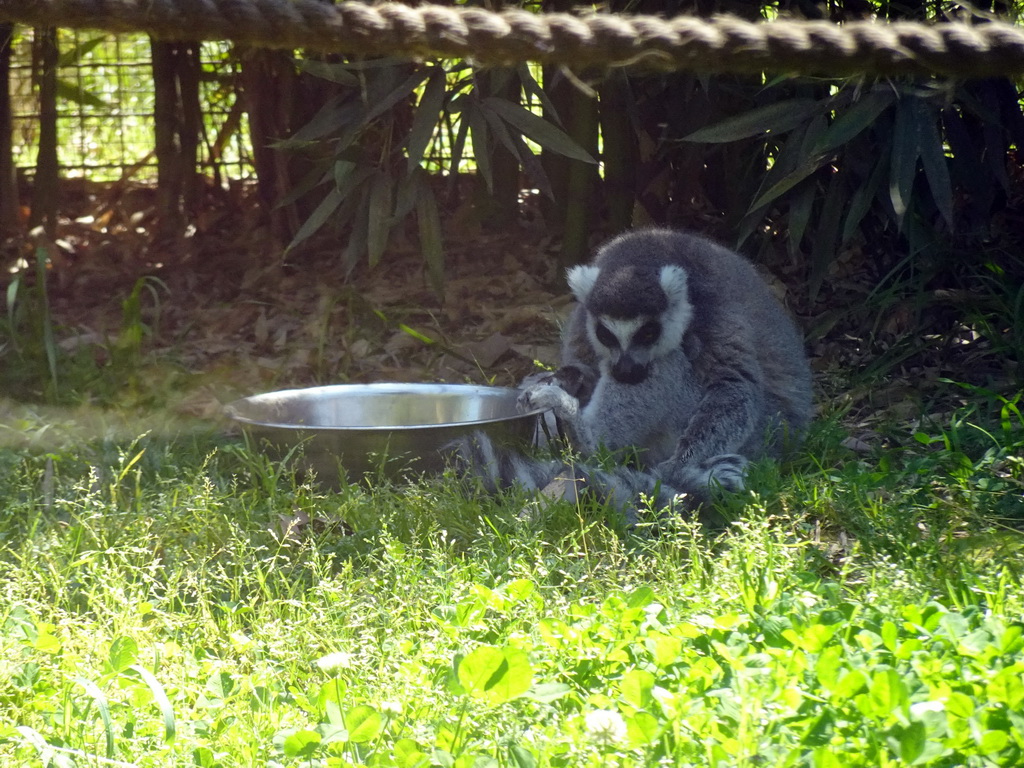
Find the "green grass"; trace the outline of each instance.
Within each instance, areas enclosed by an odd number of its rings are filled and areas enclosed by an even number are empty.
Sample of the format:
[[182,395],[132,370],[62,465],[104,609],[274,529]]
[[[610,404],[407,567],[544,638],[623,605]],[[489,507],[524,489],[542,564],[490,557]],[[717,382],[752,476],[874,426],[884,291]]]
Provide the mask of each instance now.
[[0,764],[16,766],[651,766],[1016,766],[1024,763],[1024,550],[1021,538],[1024,437],[1015,401],[977,395],[975,405],[899,438],[885,453],[857,455],[840,447],[840,427],[825,422],[791,465],[756,467],[750,492],[722,503],[734,523],[713,532],[682,519],[656,520],[631,531],[607,523],[608,510],[557,505],[529,522],[518,515],[526,499],[466,496],[447,477],[396,487],[382,482],[327,493],[230,441],[203,436],[0,449]]

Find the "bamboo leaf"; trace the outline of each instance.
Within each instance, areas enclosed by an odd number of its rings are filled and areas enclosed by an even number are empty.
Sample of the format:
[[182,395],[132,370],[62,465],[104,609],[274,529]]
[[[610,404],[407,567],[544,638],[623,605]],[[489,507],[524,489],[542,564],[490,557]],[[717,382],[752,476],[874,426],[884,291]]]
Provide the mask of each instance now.
[[915,104],[920,130],[919,151],[926,178],[934,200],[942,216],[951,231],[954,227],[953,202],[952,185],[943,142],[937,127],[938,113],[929,109],[924,101],[916,100]]
[[883,181],[888,170],[887,154],[881,153],[869,177],[865,183],[857,185],[847,207],[847,211],[841,236],[841,245],[849,242],[870,208],[872,201],[881,190]]
[[706,143],[725,143],[770,132],[779,133],[793,129],[814,113],[824,108],[824,103],[809,98],[795,98],[754,109],[711,126],[700,129],[683,138],[683,141]]
[[826,164],[826,158],[821,156],[809,158],[801,165],[782,179],[775,183],[752,203],[749,210],[753,211],[773,201],[811,175]]
[[490,131],[509,152],[518,159],[518,147],[512,139],[512,135],[505,122],[503,122],[499,115],[487,107],[486,103],[481,106],[481,111],[489,127]]
[[88,91],[79,84],[60,79],[56,82],[56,94],[60,98],[79,105],[101,109],[112,109],[112,105],[98,96]]
[[426,173],[421,167],[415,166],[410,174],[402,176],[398,181],[395,192],[395,205],[393,215],[395,222],[400,221],[410,214],[415,207],[421,181],[420,174]]
[[421,165],[426,150],[436,130],[446,94],[446,81],[444,69],[439,66],[432,69],[419,102],[406,142],[408,157],[408,173],[412,174],[413,168]]
[[837,173],[832,176],[814,234],[814,243],[811,256],[811,272],[809,284],[809,297],[811,302],[815,301],[828,269],[835,257],[840,222],[845,198],[842,174]]
[[286,248],[286,253],[291,250],[319,230],[332,214],[339,208],[345,196],[339,189],[335,188],[330,190],[318,206],[302,225]]
[[789,252],[795,256],[800,252],[800,247],[809,222],[817,192],[815,184],[807,184],[790,200],[788,219]]
[[468,103],[462,114],[462,119],[467,120],[471,134],[474,158],[479,172],[483,178],[488,190],[493,191],[493,176],[490,152],[489,130],[486,118],[475,100]]
[[431,69],[421,69],[414,72],[395,88],[371,107],[361,121],[363,125],[368,124],[407,97],[431,74]]
[[525,93],[529,96],[538,100],[544,110],[544,114],[553,116],[555,125],[562,127],[562,120],[555,106],[544,89],[538,82],[531,72],[528,66],[524,63],[517,66],[517,71]]
[[344,85],[355,87],[359,86],[359,79],[352,73],[350,65],[344,63],[328,62],[316,59],[300,59],[295,62],[298,69],[326,80]]
[[554,199],[553,190],[549,179],[539,158],[526,145],[522,138],[510,133],[510,138],[516,149],[515,154],[519,159],[526,174],[542,193],[550,199]]
[[459,171],[464,150],[466,138],[469,128],[469,121],[463,115],[459,117],[458,126],[451,150],[451,159],[449,169],[449,177],[453,181],[458,178]]
[[596,160],[576,143],[570,136],[553,124],[518,104],[492,96],[484,99],[484,106],[522,134],[534,141],[543,148],[573,159],[596,165]]
[[816,143],[811,151],[816,154],[826,154],[839,147],[848,143],[865,129],[876,122],[879,115],[894,103],[895,95],[889,90],[880,90],[871,92],[842,112]]
[[368,209],[367,250],[369,266],[374,268],[386,249],[392,225],[392,209],[393,185],[391,178],[385,173],[381,172],[371,179]]
[[61,52],[58,61],[58,68],[69,67],[77,65],[84,57],[108,39],[105,34],[79,43],[72,48]]
[[287,147],[299,146],[304,143],[319,139],[342,126],[349,124],[356,113],[354,105],[344,103],[340,97],[333,97],[324,104],[312,118],[289,138],[274,143],[276,146]]
[[910,105],[911,97],[906,97],[897,103],[891,154],[889,187],[890,199],[897,219],[898,227],[902,230],[902,224],[910,202],[919,154],[918,127],[914,112]]
[[432,288],[438,296],[443,296],[444,280],[444,248],[440,217],[436,200],[432,189],[424,178],[420,188],[420,193],[417,197],[417,218],[419,229],[420,245],[427,268],[427,275]]
[[365,194],[353,199],[355,205],[352,220],[352,226],[348,236],[348,241],[342,255],[342,261],[347,273],[351,272],[359,262],[368,249],[369,210],[369,194]]

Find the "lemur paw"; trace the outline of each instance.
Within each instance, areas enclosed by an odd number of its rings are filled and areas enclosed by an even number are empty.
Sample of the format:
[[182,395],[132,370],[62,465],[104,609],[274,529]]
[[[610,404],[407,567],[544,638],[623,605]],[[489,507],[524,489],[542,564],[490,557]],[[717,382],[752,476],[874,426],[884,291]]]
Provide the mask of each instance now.
[[579,401],[560,387],[552,376],[552,379],[531,385],[522,391],[518,398],[518,407],[525,412],[540,410],[552,410],[557,418],[563,419],[575,417],[579,410]]
[[737,454],[722,454],[705,459],[699,463],[680,466],[662,466],[662,474],[670,479],[678,487],[688,489],[706,489],[710,487],[720,487],[729,491],[744,490],[746,471],[749,462],[744,456]]

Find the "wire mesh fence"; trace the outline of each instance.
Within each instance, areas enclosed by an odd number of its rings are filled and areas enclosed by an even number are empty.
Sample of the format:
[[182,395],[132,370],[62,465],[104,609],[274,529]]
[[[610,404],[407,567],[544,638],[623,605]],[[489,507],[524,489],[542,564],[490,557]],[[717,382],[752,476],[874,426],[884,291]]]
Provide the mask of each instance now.
[[[86,177],[96,181],[115,180],[129,175],[142,181],[156,177],[156,159],[154,155],[154,91],[152,77],[150,39],[143,35],[113,35],[61,29],[58,33],[58,157],[63,176]],[[202,44],[200,96],[203,107],[204,128],[198,161],[202,169],[212,170],[215,165],[228,178],[247,178],[253,174],[246,115],[235,102],[238,97],[234,82],[240,66],[229,42],[208,42]],[[36,163],[40,122],[36,77],[38,52],[32,29],[19,29],[12,46],[11,76],[13,147],[15,166],[30,175]]]

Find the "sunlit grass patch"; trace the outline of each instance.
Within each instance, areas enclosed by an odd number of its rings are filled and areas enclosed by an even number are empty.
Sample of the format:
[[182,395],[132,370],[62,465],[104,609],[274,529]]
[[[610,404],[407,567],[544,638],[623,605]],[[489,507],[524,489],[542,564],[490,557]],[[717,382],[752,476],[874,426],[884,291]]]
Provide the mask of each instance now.
[[696,765],[1018,765],[1024,750],[1024,638],[1019,521],[1020,431],[1012,421],[1005,431],[996,412],[959,412],[941,425],[923,425],[894,451],[858,452],[845,449],[835,425],[819,426],[803,452],[785,463],[755,466],[749,492],[722,500],[723,528],[709,529],[690,519],[649,516],[635,529],[612,523],[599,506],[559,503],[532,517],[521,514],[527,498],[476,496],[445,477],[405,485],[376,480],[328,492],[294,471],[231,443],[146,437],[49,451],[6,449],[0,456],[0,763],[15,765],[577,766]]

